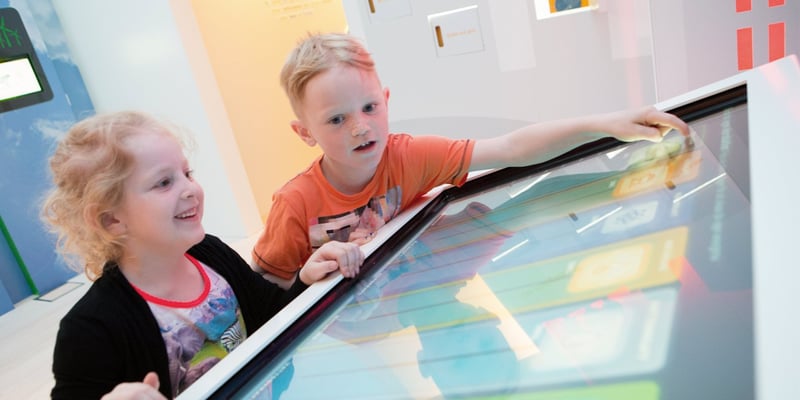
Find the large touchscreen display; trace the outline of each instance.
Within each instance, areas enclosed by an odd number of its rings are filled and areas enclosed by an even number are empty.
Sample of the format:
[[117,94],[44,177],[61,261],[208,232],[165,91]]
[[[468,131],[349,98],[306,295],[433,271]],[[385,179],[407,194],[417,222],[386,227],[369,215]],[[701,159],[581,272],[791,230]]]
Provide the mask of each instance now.
[[627,143],[558,167],[544,169],[502,184],[468,187],[438,210],[434,218],[360,279],[269,363],[250,365],[250,378],[232,391],[237,398],[319,399],[495,398],[558,399],[625,399],[754,398],[752,298],[747,102],[739,102],[690,121],[693,136],[686,138],[673,131],[660,143]]

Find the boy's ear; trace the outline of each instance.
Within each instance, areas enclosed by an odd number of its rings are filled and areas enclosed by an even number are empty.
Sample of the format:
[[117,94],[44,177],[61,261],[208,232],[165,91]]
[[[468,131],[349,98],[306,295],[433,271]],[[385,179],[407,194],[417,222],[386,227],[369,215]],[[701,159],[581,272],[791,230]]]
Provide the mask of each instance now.
[[295,132],[300,138],[302,140],[308,145],[312,147],[316,145],[316,140],[310,135],[309,131],[305,126],[300,120],[293,120],[290,124],[292,128]]
[[388,87],[384,87],[383,91],[384,91],[385,102],[388,104],[389,99],[390,95],[390,91]]

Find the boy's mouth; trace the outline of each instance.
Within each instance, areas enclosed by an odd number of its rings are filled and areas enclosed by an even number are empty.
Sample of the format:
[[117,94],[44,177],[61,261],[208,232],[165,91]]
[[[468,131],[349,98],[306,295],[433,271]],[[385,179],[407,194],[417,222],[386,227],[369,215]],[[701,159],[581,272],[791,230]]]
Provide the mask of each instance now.
[[374,141],[369,141],[364,143],[363,143],[358,146],[353,150],[357,152],[369,150],[370,149],[375,146],[376,142]]

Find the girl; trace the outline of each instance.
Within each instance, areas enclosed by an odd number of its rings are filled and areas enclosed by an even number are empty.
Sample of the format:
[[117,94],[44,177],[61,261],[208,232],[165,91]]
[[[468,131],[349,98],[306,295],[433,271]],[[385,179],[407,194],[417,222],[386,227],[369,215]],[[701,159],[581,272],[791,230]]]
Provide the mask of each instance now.
[[212,235],[206,234],[201,223],[203,212],[203,189],[194,179],[175,129],[151,116],[136,112],[119,112],[91,117],[75,125],[58,145],[49,162],[55,186],[44,201],[42,218],[58,236],[57,249],[73,267],[84,272],[94,284],[62,319],[56,341],[53,367],[56,383],[50,395],[54,398],[99,398],[108,392],[108,398],[148,398],[175,397],[312,283],[338,268],[346,278],[356,275],[365,257],[357,245],[337,242],[319,249],[297,274],[296,284],[285,291],[254,273],[237,252]]

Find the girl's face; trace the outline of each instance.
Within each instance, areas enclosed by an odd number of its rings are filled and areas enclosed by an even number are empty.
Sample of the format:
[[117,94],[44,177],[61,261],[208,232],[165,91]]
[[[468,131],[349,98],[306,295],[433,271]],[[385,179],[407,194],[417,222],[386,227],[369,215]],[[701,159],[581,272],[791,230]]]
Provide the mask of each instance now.
[[292,123],[294,131],[309,145],[319,144],[324,153],[322,166],[327,176],[350,177],[359,180],[373,175],[385,149],[388,132],[388,113],[387,106],[389,93],[387,89],[383,89],[376,73],[349,66],[337,66],[319,74],[310,80],[305,89],[304,99],[300,112],[300,120]]
[[164,133],[145,132],[136,134],[126,139],[126,146],[135,158],[133,172],[124,183],[122,201],[112,212],[112,221],[110,229],[113,233],[124,233],[126,237],[125,241],[126,251],[142,252],[177,251],[184,252],[203,239],[205,233],[202,223],[204,194],[201,186],[194,180],[181,146],[174,138]]

